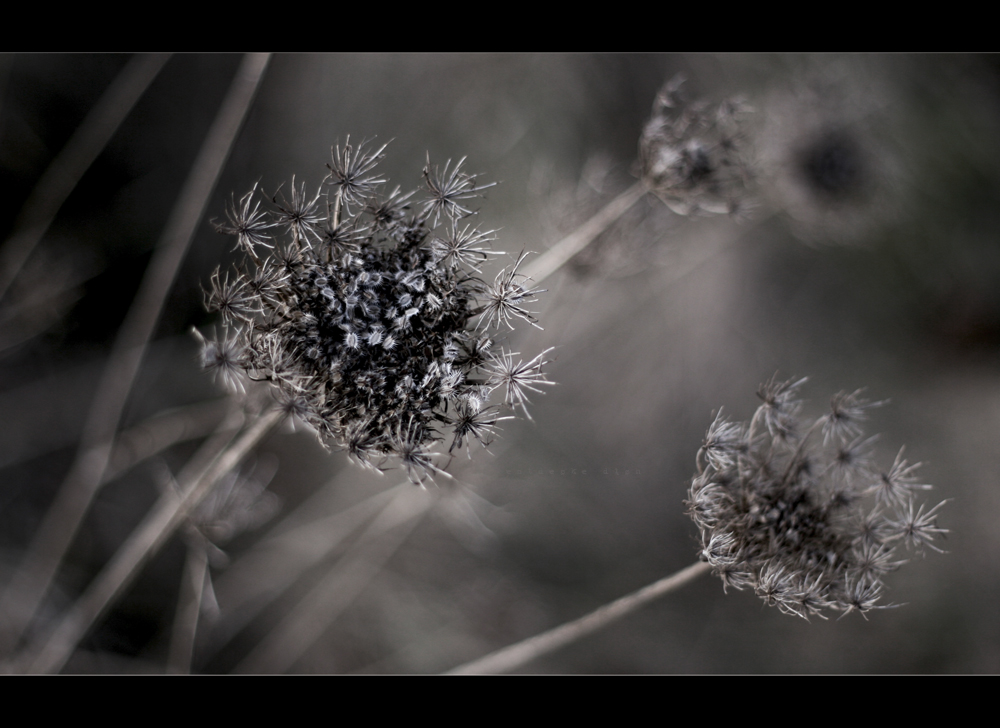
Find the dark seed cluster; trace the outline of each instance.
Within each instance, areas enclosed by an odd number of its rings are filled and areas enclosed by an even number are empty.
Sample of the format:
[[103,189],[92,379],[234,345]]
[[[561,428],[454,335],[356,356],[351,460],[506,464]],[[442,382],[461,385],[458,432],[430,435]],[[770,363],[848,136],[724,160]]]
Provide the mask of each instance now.
[[780,382],[772,379],[757,392],[763,401],[748,424],[732,422],[717,415],[697,456],[698,472],[691,484],[687,506],[701,533],[701,559],[709,563],[727,586],[752,588],[768,604],[797,616],[823,615],[824,610],[863,613],[877,607],[884,586],[882,578],[905,562],[897,553],[900,545],[922,552],[925,547],[941,552],[932,540],[948,531],[937,526],[937,513],[943,502],[928,510],[914,503],[918,492],[932,487],[919,482],[916,474],[919,464],[908,464],[901,450],[890,469],[880,469],[874,462],[872,447],[876,437],[865,438],[861,424],[867,417],[867,410],[882,403],[864,401],[858,391],[833,397],[830,411],[811,423],[802,418],[798,390],[805,380]]
[[744,199],[751,176],[751,166],[748,157],[746,136],[743,131],[743,118],[750,108],[739,99],[730,99],[713,108],[702,102],[684,103],[681,92],[683,77],[677,76],[662,88],[655,101],[652,115],[640,136],[640,158],[641,174],[646,183],[673,211],[683,215],[700,214],[731,214],[743,212],[747,204]]
[[[375,169],[385,150],[349,144],[333,149],[328,177],[315,195],[294,181],[268,205],[256,188],[233,203],[220,230],[235,236],[246,261],[227,272],[216,269],[206,296],[208,309],[223,314],[223,335],[205,343],[202,361],[229,387],[240,391],[248,380],[269,382],[286,408],[314,427],[323,442],[345,449],[356,462],[375,470],[394,457],[406,468],[410,480],[419,483],[443,470],[432,448],[450,430],[450,452],[474,440],[488,445],[503,407],[525,406],[527,395],[543,386],[547,351],[525,363],[495,343],[492,332],[519,319],[538,326],[527,307],[539,293],[518,270],[523,254],[490,285],[478,276],[496,235],[469,224],[470,204],[487,187],[463,170],[464,160],[437,170],[428,163],[423,172],[425,190],[402,193],[398,187],[389,192]],[[491,394],[500,387],[506,393],[502,404],[490,404]]]

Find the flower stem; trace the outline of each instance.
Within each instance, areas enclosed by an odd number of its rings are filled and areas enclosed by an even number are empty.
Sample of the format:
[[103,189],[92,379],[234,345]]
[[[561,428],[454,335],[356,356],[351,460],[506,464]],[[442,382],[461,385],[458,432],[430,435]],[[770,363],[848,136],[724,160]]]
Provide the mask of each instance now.
[[14,666],[16,670],[32,673],[55,673],[63,667],[80,640],[108,607],[132,581],[139,571],[185,520],[188,515],[209,493],[214,485],[237,465],[283,418],[284,412],[276,410],[261,416],[239,437],[208,464],[201,474],[178,494],[171,492],[166,493],[62,619],[56,628],[47,638],[31,647]]
[[22,562],[0,600],[0,654],[12,653],[41,605],[93,499],[103,483],[127,400],[175,277],[258,88],[269,58],[267,54],[250,54],[244,59],[204,142],[149,265],[138,292],[123,323],[92,402],[76,457]]
[[521,272],[535,283],[540,283],[585,248],[607,229],[645,195],[647,188],[640,180],[609,203],[579,228],[562,239],[537,258]]
[[52,161],[29,195],[14,224],[14,231],[0,250],[0,300],[4,297],[20,271],[48,230],[60,209],[84,174],[102,151],[135,105],[169,59],[169,54],[137,55],[130,60],[75,131],[65,146]]
[[585,616],[523,641],[504,648],[479,659],[454,668],[446,673],[454,675],[493,674],[508,672],[524,665],[539,657],[591,634],[644,605],[680,587],[710,569],[709,563],[698,562],[684,569],[604,606]]
[[174,674],[190,674],[192,658],[197,630],[202,608],[209,563],[206,545],[201,538],[193,537],[187,545],[185,565],[182,576],[180,594],[176,610],[167,662],[167,672]]
[[396,493],[390,501],[347,552],[318,583],[251,652],[235,670],[239,673],[283,673],[292,669],[297,661],[307,653],[336,619],[351,605],[403,544],[425,515],[429,513],[440,497],[439,490],[431,492],[411,486]]

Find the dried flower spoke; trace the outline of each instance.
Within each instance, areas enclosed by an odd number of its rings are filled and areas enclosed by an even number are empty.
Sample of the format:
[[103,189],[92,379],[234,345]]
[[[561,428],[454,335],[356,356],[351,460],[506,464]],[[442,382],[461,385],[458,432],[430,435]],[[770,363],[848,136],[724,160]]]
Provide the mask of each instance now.
[[520,355],[516,352],[504,352],[492,358],[492,367],[489,381],[494,387],[506,387],[505,404],[513,409],[520,406],[527,417],[532,419],[525,406],[530,403],[527,396],[528,391],[542,393],[538,386],[554,384],[546,379],[542,368],[551,361],[543,358],[554,349],[550,347],[528,362],[518,361],[516,365],[513,358]]
[[710,465],[717,470],[721,470],[734,466],[739,455],[746,452],[744,427],[740,424],[732,423],[722,417],[721,408],[707,434],[701,450]]
[[426,185],[430,193],[430,198],[424,203],[424,216],[428,219],[433,219],[433,224],[437,226],[440,214],[444,214],[455,220],[472,215],[473,211],[465,207],[461,203],[481,196],[482,191],[494,186],[496,182],[477,186],[477,177],[460,171],[465,161],[464,157],[449,171],[451,160],[447,162],[443,170],[436,167],[432,170],[429,155],[423,173]]
[[231,281],[228,271],[223,275],[217,266],[210,279],[212,289],[205,293],[205,305],[208,311],[219,311],[223,316],[227,324],[250,320],[260,309],[256,303],[257,299],[250,287],[250,280],[238,275]]
[[520,304],[537,302],[537,294],[544,292],[544,289],[531,289],[525,285],[530,279],[516,271],[528,254],[523,251],[512,266],[498,274],[493,284],[486,292],[487,302],[482,311],[480,326],[499,328],[503,324],[513,330],[512,318],[520,318],[535,327],[541,329],[533,315]]
[[887,401],[870,402],[859,397],[864,390],[860,389],[848,394],[841,391],[831,399],[831,410],[826,416],[823,423],[823,432],[825,441],[836,440],[845,443],[860,436],[862,432],[861,423],[867,420],[867,410],[885,405]]
[[918,483],[915,472],[921,467],[922,463],[909,464],[903,457],[905,448],[901,448],[892,466],[888,472],[882,472],[877,483],[872,486],[870,491],[874,492],[879,502],[886,505],[902,508],[911,502],[915,490],[927,490],[933,486]]
[[924,513],[924,503],[914,513],[914,505],[912,501],[907,504],[905,512],[900,515],[899,519],[889,523],[889,528],[894,534],[893,538],[902,538],[907,547],[922,552],[925,546],[929,547],[940,554],[946,552],[935,545],[931,542],[935,536],[948,534],[948,529],[937,528],[937,511],[948,502],[943,501]]
[[478,273],[482,272],[477,266],[487,260],[489,255],[494,255],[498,253],[482,246],[490,243],[496,239],[496,231],[492,230],[483,232],[468,225],[459,231],[457,225],[453,225],[448,235],[442,238],[435,238],[432,244],[432,249],[443,264],[456,268],[467,266]]
[[798,416],[802,403],[797,396],[798,390],[808,379],[804,378],[797,381],[778,381],[775,376],[766,383],[760,386],[757,393],[763,404],[757,411],[772,437],[776,437],[786,440],[792,440],[797,434]]
[[466,439],[476,438],[485,448],[491,443],[496,424],[499,420],[514,419],[510,416],[504,417],[499,417],[499,406],[495,405],[484,408],[478,406],[478,401],[474,398],[471,402],[467,400],[459,402],[456,406],[456,415],[452,418],[448,418],[447,422],[454,427],[454,439],[448,453],[462,447]]
[[350,143],[350,136],[348,136],[343,148],[338,145],[331,150],[332,162],[327,166],[330,170],[329,183],[338,187],[344,203],[350,214],[350,205],[355,204],[363,205],[367,200],[385,180],[371,173],[384,156],[384,151],[388,145],[384,145],[374,152],[367,151],[368,142],[364,141],[355,149]]
[[202,338],[202,365],[204,369],[212,374],[215,380],[232,392],[245,392],[244,384],[246,363],[246,355],[244,347],[234,339],[224,337],[220,340],[210,340]]
[[306,185],[303,181],[302,186],[296,186],[294,175],[291,184],[291,199],[282,198],[279,203],[276,194],[274,201],[280,212],[278,221],[289,229],[292,233],[296,242],[308,244],[318,236],[318,227],[322,220],[322,216],[318,213],[319,193],[310,198],[306,191]]
[[389,196],[383,199],[373,199],[365,206],[365,211],[371,216],[374,228],[379,231],[390,231],[404,219],[410,198],[414,196],[415,190],[402,195],[398,185]]
[[221,224],[216,224],[216,229],[220,232],[237,236],[237,249],[241,248],[251,256],[256,257],[255,246],[261,246],[267,248],[273,248],[272,238],[268,231],[277,224],[268,220],[268,214],[260,210],[260,201],[253,201],[258,187],[255,186],[252,190],[244,195],[237,204],[234,197],[227,211],[229,225]]

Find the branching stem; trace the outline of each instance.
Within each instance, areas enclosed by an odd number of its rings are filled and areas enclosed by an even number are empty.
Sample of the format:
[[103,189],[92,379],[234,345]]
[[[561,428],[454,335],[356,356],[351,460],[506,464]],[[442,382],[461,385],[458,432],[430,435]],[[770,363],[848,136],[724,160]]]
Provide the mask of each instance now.
[[109,606],[131,582],[141,569],[208,494],[217,482],[239,464],[242,460],[283,419],[283,412],[276,410],[261,416],[239,437],[216,457],[194,481],[183,487],[179,495],[172,492],[165,493],[142,522],[46,639],[32,647],[15,665],[18,670],[30,673],[57,673],[66,663],[79,641]]

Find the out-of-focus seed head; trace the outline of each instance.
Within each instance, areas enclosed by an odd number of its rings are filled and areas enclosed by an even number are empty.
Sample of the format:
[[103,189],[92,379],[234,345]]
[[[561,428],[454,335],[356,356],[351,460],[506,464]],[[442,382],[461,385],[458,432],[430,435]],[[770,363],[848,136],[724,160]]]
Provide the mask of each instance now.
[[[526,363],[493,357],[493,332],[519,318],[537,327],[536,318],[523,307],[539,294],[517,270],[524,253],[488,287],[477,275],[490,254],[496,231],[483,232],[467,223],[471,202],[490,186],[463,171],[464,159],[441,170],[428,164],[423,170],[428,196],[411,211],[410,201],[419,191],[381,193],[386,181],[375,170],[386,149],[366,143],[354,146],[348,141],[334,148],[326,182],[315,194],[295,180],[271,199],[275,210],[263,209],[256,187],[230,206],[229,223],[218,228],[235,237],[246,258],[234,271],[213,273],[205,304],[223,317],[224,333],[217,341],[204,341],[203,364],[231,389],[242,390],[250,380],[270,383],[282,407],[314,428],[323,442],[347,451],[352,461],[376,471],[393,458],[404,466],[411,481],[421,483],[442,473],[442,455],[434,451],[449,427],[452,431],[450,453],[474,438],[486,446],[492,437],[503,406],[525,410],[528,392],[541,392],[545,352]],[[504,387],[502,404],[488,404],[493,391]]]
[[708,562],[726,587],[751,587],[766,603],[798,617],[823,616],[823,610],[865,613],[879,606],[884,577],[906,562],[898,557],[899,546],[921,551],[926,547],[941,551],[932,541],[948,532],[936,525],[941,503],[927,511],[913,502],[917,492],[932,487],[916,482],[916,468],[898,455],[888,471],[879,470],[871,452],[875,437],[865,438],[860,424],[870,408],[881,404],[864,401],[858,391],[833,397],[830,412],[810,422],[801,416],[802,404],[797,392],[806,379],[782,381],[773,378],[757,392],[763,401],[749,423],[731,423],[718,414],[709,429],[696,461],[698,469],[689,489],[688,511],[700,531],[700,558]]
[[642,176],[646,183],[672,210],[682,215],[701,214],[738,213],[745,208],[747,189],[752,176],[742,118],[752,109],[739,99],[727,100],[713,108],[702,102],[684,103],[682,95],[683,76],[676,76],[661,89],[654,104],[653,113],[640,138],[640,166]]
[[276,514],[280,506],[280,498],[266,488],[277,470],[277,459],[273,457],[255,461],[252,466],[228,474],[211,492],[192,514],[191,522],[207,538],[216,545],[221,545],[243,532],[253,530],[263,525]]

